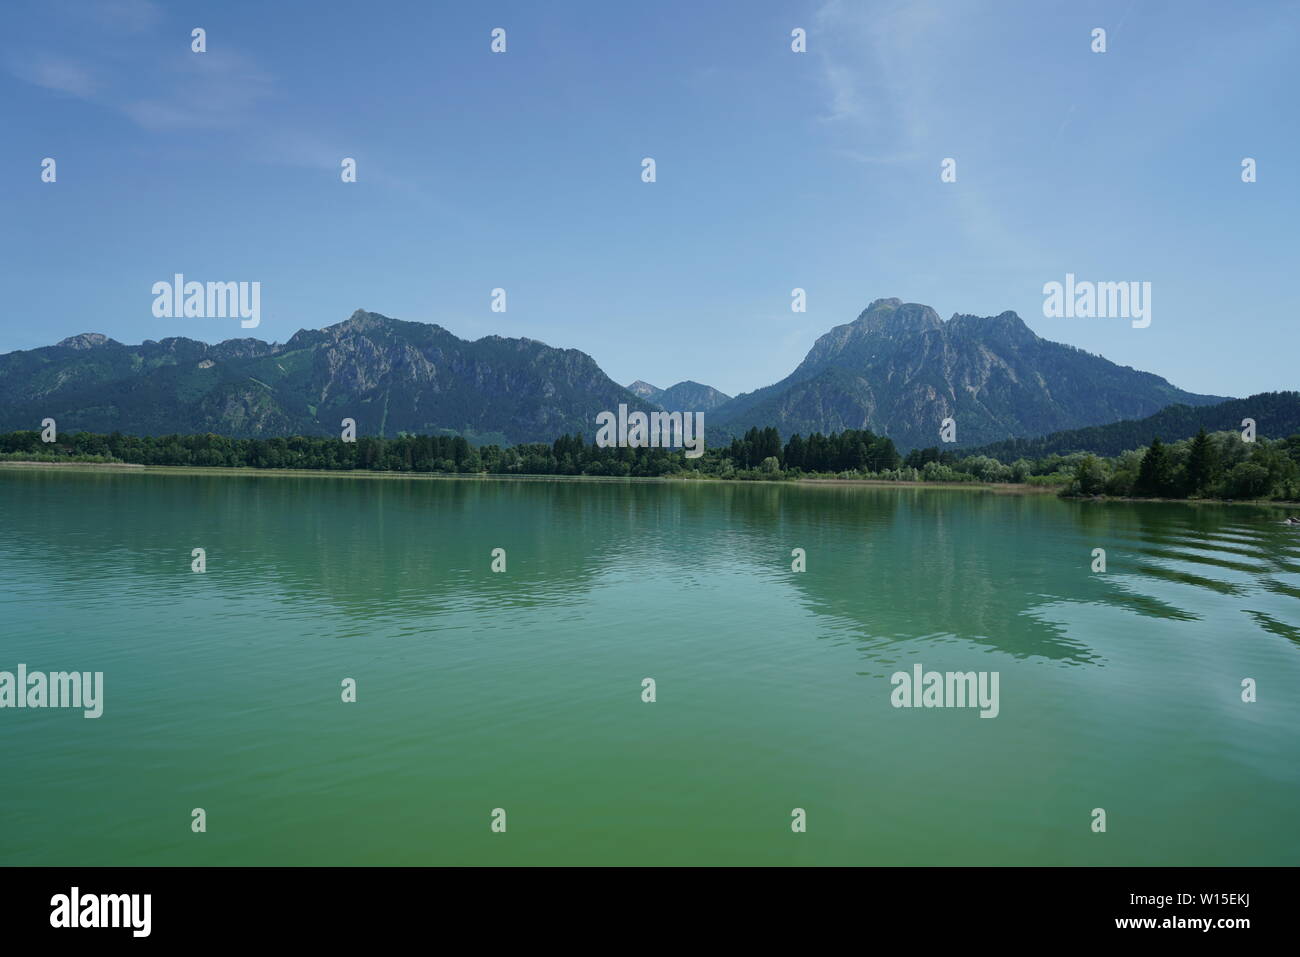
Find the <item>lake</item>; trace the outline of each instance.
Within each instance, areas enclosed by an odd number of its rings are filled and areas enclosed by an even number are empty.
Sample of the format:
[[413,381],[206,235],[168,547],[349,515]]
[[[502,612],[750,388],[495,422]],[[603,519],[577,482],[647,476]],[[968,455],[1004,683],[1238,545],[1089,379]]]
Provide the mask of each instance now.
[[[969,489],[292,476],[0,469],[0,670],[103,672],[103,716],[90,720],[74,709],[0,709],[0,865],[461,864],[1002,864],[1293,865],[1300,862],[1300,531],[1278,524],[1283,512],[1265,507],[1081,502]],[[937,670],[999,674],[997,717],[970,707],[894,708],[892,674]],[[207,832],[191,832],[191,809],[205,809]],[[206,572],[191,571],[193,548],[206,550]],[[1106,549],[1106,572],[1093,572],[1093,549]],[[1257,682],[1257,701],[1242,701],[1245,678]],[[493,809],[505,810],[506,832],[492,831]],[[804,549],[806,571],[791,571],[794,548]],[[654,678],[655,701],[642,701],[643,678]],[[346,678],[356,681],[356,702],[341,700]],[[806,814],[806,833],[791,830],[796,807]],[[495,548],[505,549],[505,572],[491,570]],[[1105,809],[1106,832],[1093,832],[1095,808]]]

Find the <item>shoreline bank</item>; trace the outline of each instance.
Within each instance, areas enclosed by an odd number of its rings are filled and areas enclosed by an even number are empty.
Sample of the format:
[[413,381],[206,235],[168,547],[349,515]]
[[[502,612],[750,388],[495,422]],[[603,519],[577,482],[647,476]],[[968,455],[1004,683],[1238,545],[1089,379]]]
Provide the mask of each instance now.
[[[671,483],[769,485],[828,488],[845,487],[892,487],[982,491],[1005,495],[1028,495],[1051,494],[1059,497],[1060,486],[1005,483],[900,481],[877,479],[802,478],[777,480],[702,478],[682,476],[610,476],[531,474],[404,472],[364,470],[267,469],[247,467],[153,466],[134,463],[113,463],[0,461],[0,468],[80,471],[129,470],[134,474],[204,475],[289,477],[443,480],[604,483],[638,484],[643,483],[666,484]],[[1092,503],[1120,502],[1127,503],[1170,503],[1198,505],[1251,505],[1298,509],[1300,501],[1147,498],[1096,496],[1061,497],[1065,501]]]

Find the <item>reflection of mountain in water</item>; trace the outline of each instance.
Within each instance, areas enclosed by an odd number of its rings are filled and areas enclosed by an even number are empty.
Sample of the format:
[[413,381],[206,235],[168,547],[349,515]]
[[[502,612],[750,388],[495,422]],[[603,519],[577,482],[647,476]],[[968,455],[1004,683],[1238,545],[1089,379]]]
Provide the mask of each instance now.
[[778,487],[773,490],[788,497],[776,528],[782,540],[808,549],[809,572],[787,576],[815,611],[853,622],[867,642],[864,650],[873,658],[886,656],[893,641],[924,638],[937,642],[962,640],[1019,657],[1035,656],[1083,664],[1095,658],[1086,646],[1065,636],[1062,629],[1029,614],[1045,594],[1059,593],[1064,563],[1069,562],[1068,577],[1074,595],[1088,588],[1086,563],[1064,552],[1047,554],[1042,546],[1054,536],[1073,533],[1073,516],[1052,496],[1008,496],[973,490],[835,486],[816,488]]
[[[1277,525],[1277,512],[1266,508],[1162,504],[1061,502],[1052,496],[1011,496],[968,490],[768,486],[741,490],[749,532],[772,540],[770,548],[799,544],[809,551],[809,572],[785,576],[817,612],[853,622],[869,640],[865,650],[875,659],[895,640],[929,638],[937,642],[964,640],[1018,657],[1038,656],[1067,663],[1100,663],[1105,657],[1088,628],[1072,627],[1071,616],[1059,613],[1061,604],[1120,609],[1156,619],[1197,621],[1207,606],[1227,600],[1237,620],[1298,641],[1300,537]],[[1107,549],[1107,574],[1091,572],[1093,548]],[[1151,587],[1158,580],[1188,585],[1182,591]]]
[[[965,641],[1020,658],[1036,656],[1073,665],[1105,661],[1105,637],[1092,616],[1100,609],[1186,623],[1227,614],[1240,626],[1300,641],[1296,609],[1300,591],[1300,537],[1267,509],[1061,502],[1052,496],[1015,496],[968,490],[735,483],[642,483],[358,478],[258,475],[27,473],[5,475],[2,540],[8,553],[57,575],[80,575],[67,587],[138,588],[141,580],[173,579],[178,597],[199,592],[234,601],[253,594],[268,595],[311,616],[320,605],[343,613],[356,624],[348,633],[364,637],[383,618],[412,633],[434,629],[440,612],[552,606],[578,623],[591,594],[605,579],[673,580],[685,603],[710,600],[709,582],[738,571],[836,622],[830,633],[863,643],[863,653],[880,662],[898,640]],[[1098,576],[1089,569],[1093,547],[1107,548],[1109,571]],[[190,573],[190,549],[207,549],[208,575]],[[668,606],[662,626],[689,629],[690,616]],[[491,550],[506,548],[507,574],[490,573]],[[807,550],[807,572],[790,572],[791,548]],[[737,628],[755,629],[744,608],[736,609]]]
[[[630,546],[640,525],[669,523],[684,507],[653,486],[615,487],[567,482],[320,477],[269,475],[128,475],[29,473],[5,477],[28,485],[5,509],[7,544],[29,561],[101,569],[106,578],[125,563],[122,580],[174,575],[178,589],[191,585],[190,548],[205,547],[209,571],[202,581],[223,591],[269,590],[285,601],[323,602],[356,617],[426,615],[447,607],[486,602],[498,606],[562,603],[583,595],[595,576]],[[489,571],[493,547],[507,549],[507,574]]]

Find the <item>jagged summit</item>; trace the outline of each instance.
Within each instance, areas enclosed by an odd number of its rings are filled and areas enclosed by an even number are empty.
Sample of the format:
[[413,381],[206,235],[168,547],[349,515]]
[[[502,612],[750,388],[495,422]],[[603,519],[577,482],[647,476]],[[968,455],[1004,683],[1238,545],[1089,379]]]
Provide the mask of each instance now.
[[122,345],[105,335],[99,333],[89,332],[68,337],[60,341],[56,346],[80,350],[86,350],[107,345]]
[[986,317],[958,313],[945,324],[932,307],[891,297],[876,299],[852,322],[836,327],[818,338],[799,366],[784,381],[734,398],[717,409],[711,423],[718,434],[736,436],[753,427],[775,426],[784,435],[863,428],[889,435],[901,449],[937,444],[941,419],[956,419],[958,444],[976,444],[1008,437],[1032,435],[1144,417],[1172,404],[1206,405],[1223,399],[1184,392],[1157,376],[1123,367],[1078,349],[1038,337],[1013,310]]
[[362,309],[356,309],[346,320],[323,327],[320,331],[332,333],[336,331],[344,332],[357,331],[363,331],[376,328],[388,328],[404,321]]
[[984,317],[967,314],[954,314],[947,324],[950,333],[957,335],[982,336],[1002,341],[1025,345],[1044,341],[1013,311],[1005,311],[995,316]]
[[911,321],[920,321],[928,324],[932,320],[938,320],[938,314],[929,306],[917,303],[906,303],[895,297],[875,300],[859,314],[854,323],[868,322],[872,320],[881,321],[892,319]]

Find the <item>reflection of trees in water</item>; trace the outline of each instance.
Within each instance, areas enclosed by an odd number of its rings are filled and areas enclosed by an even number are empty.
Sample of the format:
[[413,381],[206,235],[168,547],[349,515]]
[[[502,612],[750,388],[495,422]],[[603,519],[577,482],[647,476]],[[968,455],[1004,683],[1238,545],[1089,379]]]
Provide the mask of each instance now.
[[[1071,525],[1069,515],[1053,497],[1000,495],[967,490],[862,487],[826,488],[780,488],[792,497],[782,512],[781,540],[807,547],[809,572],[788,576],[814,611],[857,623],[870,642],[873,656],[892,640],[958,638],[1021,657],[1034,655],[1083,663],[1095,659],[1089,649],[1066,637],[1063,628],[1028,614],[1047,597],[1075,597],[1088,587],[1085,551],[1070,574],[1077,575],[1069,596],[1061,594],[1060,550],[1046,538]],[[771,530],[754,522],[754,531],[765,535]]]
[[[101,579],[173,581],[180,594],[191,582],[189,549],[202,545],[209,554],[204,586],[326,605],[359,619],[382,615],[419,617],[449,608],[579,603],[604,573],[676,568],[704,580],[719,569],[743,570],[803,597],[807,609],[853,623],[874,642],[950,635],[1008,653],[1081,663],[1096,660],[1090,649],[1032,612],[1044,602],[1069,599],[1121,605],[1150,616],[1194,617],[1088,571],[1092,547],[1107,547],[1113,573],[1118,553],[1214,546],[1225,525],[1248,530],[1255,516],[1243,508],[1061,502],[1050,496],[1008,496],[965,490],[700,482],[639,483],[230,475],[55,473],[23,472],[0,476],[0,513],[6,550],[34,563],[50,563]],[[808,573],[790,573],[790,549],[807,549]],[[507,549],[508,573],[490,573],[491,548]],[[734,614],[741,628],[761,628],[739,607]]]
[[[751,511],[751,531],[767,536],[774,525],[760,518],[780,514],[779,539],[808,548],[809,572],[787,576],[813,610],[857,623],[876,649],[891,639],[960,638],[1020,657],[1037,656],[1078,664],[1097,662],[1099,655],[1062,624],[1034,611],[1054,601],[1086,602],[1125,608],[1143,616],[1194,621],[1200,616],[1152,595],[1133,591],[1134,574],[1196,586],[1206,598],[1241,596],[1238,586],[1215,578],[1215,572],[1295,572],[1294,555],[1275,546],[1277,516],[1273,509],[1172,503],[1099,503],[1064,501],[1048,495],[1002,495],[966,490],[895,488],[813,488],[775,487],[789,498],[783,511],[766,504]],[[1204,570],[1200,574],[1154,567],[1144,557],[1173,558]],[[1094,547],[1108,550],[1108,575],[1094,575],[1090,569]],[[1199,555],[1189,549],[1232,550],[1235,554]],[[1225,533],[1247,538],[1244,546],[1222,540]],[[1279,594],[1284,589],[1270,578],[1263,586]],[[1115,573],[1126,573],[1122,587]]]
[[[7,484],[3,512],[8,529],[5,539],[30,559],[99,569],[109,557],[127,580],[141,576],[188,581],[191,547],[207,549],[207,585],[275,592],[279,597],[319,600],[357,614],[406,613],[481,600],[497,605],[558,601],[582,593],[645,524],[677,522],[687,507],[654,487],[590,483],[269,476],[26,474],[22,485]],[[491,550],[499,546],[507,550],[507,573],[490,572]]]
[[[1226,601],[1266,631],[1300,641],[1300,631],[1251,606],[1262,600],[1259,593],[1279,597],[1288,615],[1300,611],[1294,604],[1300,593],[1273,576],[1300,574],[1300,553],[1280,522],[1280,510],[1248,505],[1231,506],[1211,504],[1125,503],[1130,530],[1137,532],[1130,548],[1135,557],[1133,584],[1166,582],[1194,586],[1202,596],[1216,596]],[[1141,607],[1159,601],[1151,596],[1129,592],[1119,598]],[[1199,619],[1201,615],[1159,603],[1169,617]]]

